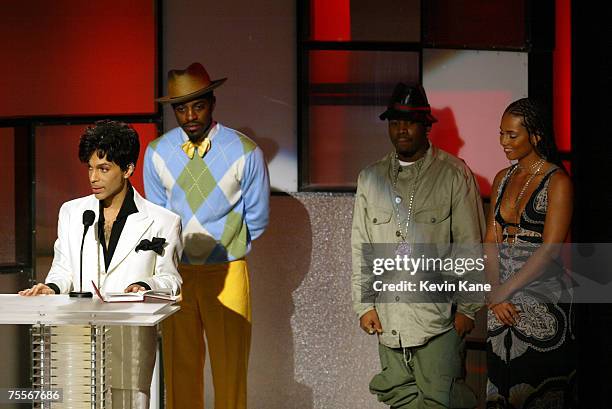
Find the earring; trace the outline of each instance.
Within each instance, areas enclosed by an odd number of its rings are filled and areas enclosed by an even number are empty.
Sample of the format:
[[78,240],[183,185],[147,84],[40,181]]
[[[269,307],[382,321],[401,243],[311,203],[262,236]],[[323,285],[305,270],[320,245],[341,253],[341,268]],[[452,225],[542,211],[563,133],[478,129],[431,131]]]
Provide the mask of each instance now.
[[133,164],[129,164],[126,172],[124,177],[127,178],[129,178],[133,173],[135,168]]

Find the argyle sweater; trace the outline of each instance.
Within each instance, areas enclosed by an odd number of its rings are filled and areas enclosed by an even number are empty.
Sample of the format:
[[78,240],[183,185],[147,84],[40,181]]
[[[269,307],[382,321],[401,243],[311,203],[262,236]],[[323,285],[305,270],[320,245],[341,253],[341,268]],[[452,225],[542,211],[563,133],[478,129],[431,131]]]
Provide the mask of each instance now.
[[147,199],[178,214],[182,220],[182,235],[184,242],[184,250],[181,262],[191,264],[212,264],[240,259],[249,252],[252,241],[262,234],[269,220],[269,176],[262,152],[252,140],[235,130],[216,124],[209,133],[211,148],[202,159],[197,153],[191,160],[180,147],[189,138],[180,127],[174,128],[150,143],[146,150],[144,164],[144,186]]

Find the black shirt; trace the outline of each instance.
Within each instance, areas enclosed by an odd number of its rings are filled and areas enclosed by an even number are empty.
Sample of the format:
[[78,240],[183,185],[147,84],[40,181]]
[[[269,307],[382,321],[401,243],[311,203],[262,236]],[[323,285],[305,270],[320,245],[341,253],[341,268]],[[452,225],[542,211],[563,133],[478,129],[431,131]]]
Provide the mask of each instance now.
[[105,269],[107,271],[113,256],[128,216],[138,212],[138,210],[134,202],[134,194],[133,187],[128,183],[128,188],[122,205],[113,224],[109,241],[108,248],[107,247],[104,232],[104,225],[105,223],[103,201],[99,201],[98,239],[103,249]]

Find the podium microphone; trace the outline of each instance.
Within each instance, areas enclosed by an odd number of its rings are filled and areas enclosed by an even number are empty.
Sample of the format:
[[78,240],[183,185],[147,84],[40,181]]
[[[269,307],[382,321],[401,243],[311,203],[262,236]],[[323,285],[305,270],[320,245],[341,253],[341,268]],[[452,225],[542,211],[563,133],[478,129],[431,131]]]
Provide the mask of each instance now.
[[95,218],[95,213],[91,210],[86,210],[83,214],[83,221],[84,229],[80,251],[80,291],[77,292],[75,291],[69,293],[69,297],[86,298],[92,298],[93,294],[90,292],[82,292],[83,272],[83,266],[82,268],[83,260],[83,254],[84,240],[87,232],[90,226],[93,225]]

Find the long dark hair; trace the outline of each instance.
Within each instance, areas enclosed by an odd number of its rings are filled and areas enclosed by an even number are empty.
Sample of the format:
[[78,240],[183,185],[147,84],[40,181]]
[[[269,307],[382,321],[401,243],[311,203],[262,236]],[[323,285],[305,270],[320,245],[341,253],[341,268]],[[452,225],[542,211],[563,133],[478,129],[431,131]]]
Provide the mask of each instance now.
[[552,119],[549,113],[540,102],[527,98],[523,98],[513,102],[505,109],[504,114],[508,113],[514,116],[520,117],[522,126],[527,130],[529,136],[536,135],[540,136],[540,139],[535,146],[536,151],[547,160],[565,170],[565,168],[563,164],[556,145],[554,132],[552,124]]

